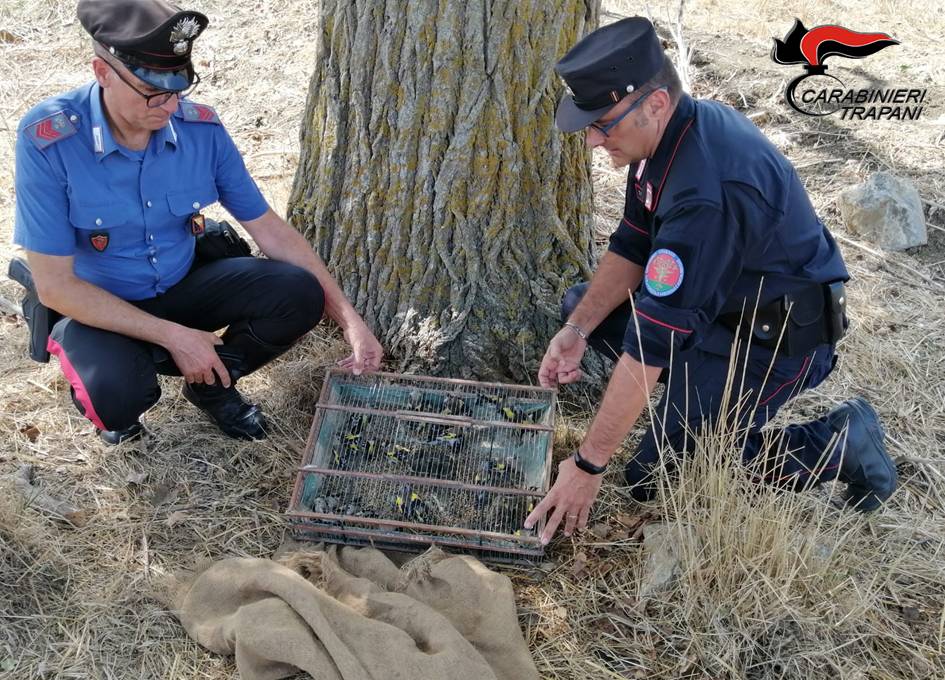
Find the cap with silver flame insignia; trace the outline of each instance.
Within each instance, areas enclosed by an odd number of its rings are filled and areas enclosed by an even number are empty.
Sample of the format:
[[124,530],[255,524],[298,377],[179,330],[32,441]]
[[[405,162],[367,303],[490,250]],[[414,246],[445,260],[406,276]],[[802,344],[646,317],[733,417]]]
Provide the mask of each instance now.
[[77,14],[81,24],[94,40],[103,45],[139,79],[160,90],[177,91],[184,90],[194,82],[195,75],[191,59],[192,43],[208,25],[209,19],[200,12],[183,10],[164,0],[78,0]]

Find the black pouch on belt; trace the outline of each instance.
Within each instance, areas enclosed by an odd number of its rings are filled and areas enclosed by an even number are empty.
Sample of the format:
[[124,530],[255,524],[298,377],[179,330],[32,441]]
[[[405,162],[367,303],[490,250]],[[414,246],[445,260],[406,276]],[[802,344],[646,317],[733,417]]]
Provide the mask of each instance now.
[[818,284],[794,293],[785,294],[781,300],[787,319],[787,324],[782,341],[783,352],[788,356],[798,356],[829,340],[826,333],[825,316],[825,300],[822,285]]
[[35,287],[31,271],[27,262],[20,258],[12,258],[8,268],[8,276],[23,286],[25,293],[21,300],[22,311],[27,323],[30,336],[29,341],[29,356],[37,362],[48,363],[50,356],[47,348],[48,338],[53,326],[62,318],[61,314],[45,306],[40,300]]
[[225,258],[236,257],[247,257],[252,256],[252,251],[247,241],[241,237],[231,225],[225,221],[219,222],[205,218],[203,230],[196,238],[195,254],[198,262],[202,264]]
[[[787,356],[800,356],[823,344],[834,344],[842,338],[848,325],[845,310],[845,297],[843,281],[822,284],[815,284],[780,297],[755,311],[752,325],[752,313],[747,313],[741,323],[739,334],[743,339],[750,338],[751,342],[771,349],[775,349]],[[739,329],[740,315],[731,313],[719,316],[721,323],[734,331]]]
[[828,329],[831,343],[835,345],[845,334],[849,325],[846,313],[846,299],[844,282],[837,281],[824,285],[826,296]]

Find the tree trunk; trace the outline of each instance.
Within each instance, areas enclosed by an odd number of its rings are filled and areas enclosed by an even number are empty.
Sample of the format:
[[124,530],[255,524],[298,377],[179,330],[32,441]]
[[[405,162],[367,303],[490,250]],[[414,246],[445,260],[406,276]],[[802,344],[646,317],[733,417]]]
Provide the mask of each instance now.
[[597,25],[600,0],[411,0],[322,0],[319,57],[311,82],[301,136],[301,156],[288,211],[292,222],[316,248],[390,355],[400,360],[399,370],[470,377],[533,380],[547,341],[560,326],[559,305],[566,288],[590,275],[592,264],[592,198],[589,157],[581,135],[563,135],[554,128],[554,111],[563,88],[552,67],[570,46]]

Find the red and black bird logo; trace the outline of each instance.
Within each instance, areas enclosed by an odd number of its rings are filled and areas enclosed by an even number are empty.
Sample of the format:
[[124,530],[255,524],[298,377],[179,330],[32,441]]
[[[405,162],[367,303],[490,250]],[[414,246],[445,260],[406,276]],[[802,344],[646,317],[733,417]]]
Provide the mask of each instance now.
[[789,104],[797,111],[810,115],[826,115],[803,110],[797,106],[794,96],[795,89],[805,78],[816,75],[824,75],[827,68],[825,61],[828,57],[837,55],[854,59],[860,59],[871,55],[885,48],[900,43],[884,32],[864,33],[853,31],[837,25],[821,25],[808,30],[798,18],[783,40],[775,38],[771,56],[775,62],[786,65],[799,64],[804,65],[805,73],[790,82],[785,91],[785,96]]

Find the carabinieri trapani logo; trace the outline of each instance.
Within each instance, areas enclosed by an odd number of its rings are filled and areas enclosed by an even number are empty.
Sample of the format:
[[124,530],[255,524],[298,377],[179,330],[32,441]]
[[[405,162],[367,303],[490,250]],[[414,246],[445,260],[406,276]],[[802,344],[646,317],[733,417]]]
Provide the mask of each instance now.
[[[926,90],[911,88],[885,88],[849,89],[837,78],[826,73],[828,67],[824,62],[828,57],[836,55],[854,59],[861,59],[900,42],[885,33],[861,33],[835,25],[821,25],[808,30],[798,18],[782,42],[775,37],[771,56],[775,62],[786,65],[803,64],[804,72],[789,82],[785,90],[785,98],[793,109],[806,115],[821,116],[841,111],[841,118],[855,120],[914,120],[920,117]],[[824,87],[824,79],[834,80],[840,87]],[[798,91],[803,81],[816,76],[822,77],[806,83],[804,88]]]

